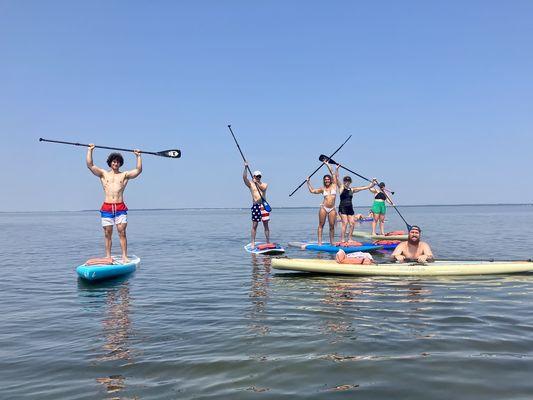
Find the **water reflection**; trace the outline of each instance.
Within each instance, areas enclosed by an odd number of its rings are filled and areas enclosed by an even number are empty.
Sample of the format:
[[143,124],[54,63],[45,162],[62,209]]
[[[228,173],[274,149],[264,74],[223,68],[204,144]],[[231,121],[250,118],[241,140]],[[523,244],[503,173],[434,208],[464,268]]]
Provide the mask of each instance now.
[[[129,340],[132,335],[132,329],[131,320],[129,314],[131,301],[129,283],[126,276],[125,278],[94,284],[88,283],[80,279],[78,282],[78,288],[82,296],[89,301],[84,304],[86,309],[93,311],[101,311],[102,305],[104,305],[104,315],[102,321],[102,328],[104,341],[102,347],[103,352],[95,359],[95,364],[116,361],[127,361],[131,363],[133,358],[131,350],[129,346]],[[96,381],[104,386],[108,394],[115,394],[123,390],[126,385],[126,377],[119,374],[115,374],[96,378]]]
[[271,258],[267,256],[252,254],[252,261],[251,259],[252,268],[251,281],[249,297],[251,300],[252,306],[250,316],[250,329],[255,332],[261,335],[265,335],[270,332],[270,328],[264,321],[264,314],[269,296],[269,292],[271,265]]

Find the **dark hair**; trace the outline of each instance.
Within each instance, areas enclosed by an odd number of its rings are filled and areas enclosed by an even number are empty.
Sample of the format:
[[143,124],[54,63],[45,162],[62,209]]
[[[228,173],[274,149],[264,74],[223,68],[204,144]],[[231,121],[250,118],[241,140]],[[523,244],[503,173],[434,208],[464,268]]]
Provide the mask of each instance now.
[[415,225],[414,225],[410,227],[409,231],[410,231],[414,229],[418,230],[420,234],[422,232],[421,228],[419,226]]
[[380,182],[378,186],[381,188],[385,187],[385,183],[384,182]]
[[117,160],[121,167],[124,163],[124,160],[122,155],[119,153],[114,152],[108,155],[107,162],[108,166],[111,167],[111,165],[112,161]]
[[325,180],[325,178],[329,178],[331,182],[333,180],[332,176],[328,174],[327,174],[323,176],[323,183]]
[[349,176],[344,176],[343,181],[347,181],[352,182],[352,178]]

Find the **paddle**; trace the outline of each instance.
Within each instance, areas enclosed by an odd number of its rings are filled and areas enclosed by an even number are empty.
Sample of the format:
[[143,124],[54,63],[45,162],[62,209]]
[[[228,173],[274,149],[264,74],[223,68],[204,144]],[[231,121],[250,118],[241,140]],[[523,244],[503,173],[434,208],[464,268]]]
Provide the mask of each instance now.
[[[353,135],[349,135],[349,137],[333,152],[329,158],[333,157],[346,143],[351,137]],[[295,189],[293,191],[289,196],[290,197],[301,187],[307,182],[307,179],[306,179]],[[309,175],[309,178],[313,176],[323,165],[322,163],[318,168]]]
[[[387,199],[392,205],[398,214],[406,225],[408,231],[410,231],[412,227],[405,219],[391,200],[385,191],[380,188],[378,185],[379,190],[384,194]],[[334,162],[331,158],[324,155],[319,156],[319,160],[324,161],[328,160],[326,162],[334,164],[338,165],[338,163]],[[363,179],[368,181],[371,182],[368,178],[366,178],[355,172],[347,169],[348,168],[343,168],[350,172],[358,176]],[[390,193],[394,194],[394,191]]]
[[[322,161],[328,160],[329,165],[330,164],[339,165],[339,163],[338,163],[329,157],[326,156],[322,154],[319,158],[319,161],[324,162]],[[359,177],[364,180],[369,181],[367,182],[372,182],[371,180],[349,169],[342,165],[339,167],[342,168],[351,173]],[[393,195],[396,193],[387,189],[384,190],[387,191]]]
[[272,209],[268,202],[263,197],[261,193],[261,191],[257,183],[253,178],[254,178],[247,161],[234,134],[232,130],[231,125],[228,125],[228,129],[229,129],[232,136],[243,159],[245,163],[246,168],[252,178],[252,183],[253,181],[260,195],[262,204],[266,212],[271,212]]
[[[181,158],[181,151],[177,149],[172,149],[170,150],[166,150],[158,152],[140,151],[140,153],[153,155],[170,158]],[[39,138],[39,142],[47,142],[63,144],[78,146],[89,147],[89,144],[83,144],[79,143],[62,141],[45,139],[43,138]],[[96,148],[115,150],[129,152],[134,152],[134,150],[130,149],[119,148],[104,146],[93,146]]]

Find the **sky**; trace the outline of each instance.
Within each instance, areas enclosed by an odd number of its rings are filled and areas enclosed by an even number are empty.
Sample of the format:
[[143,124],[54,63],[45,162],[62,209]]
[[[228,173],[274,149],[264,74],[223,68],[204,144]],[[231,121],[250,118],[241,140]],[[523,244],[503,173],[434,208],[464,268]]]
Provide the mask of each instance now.
[[[351,133],[352,137],[334,159],[367,178],[376,177],[394,191],[396,204],[533,203],[532,168],[533,122],[533,2],[529,1],[315,1],[62,1],[0,0],[0,147],[1,211],[38,211],[98,209],[103,199],[101,185],[85,166],[85,148],[38,142],[42,138],[153,151],[180,148],[181,160],[145,155],[143,174],[129,183],[124,196],[129,208],[249,207],[251,198],[241,179],[243,162],[226,126],[230,123],[252,168],[261,170],[269,186],[268,199],[273,208],[318,206],[322,199],[302,187],[293,197],[287,196],[319,165],[318,155],[332,153]],[[371,205],[371,193],[363,192],[354,197],[355,205]],[[95,163],[104,168],[108,150],[96,149]],[[134,168],[134,155],[125,152],[125,169]],[[315,188],[321,185],[322,170],[311,179]],[[354,177],[355,186],[367,183]]]

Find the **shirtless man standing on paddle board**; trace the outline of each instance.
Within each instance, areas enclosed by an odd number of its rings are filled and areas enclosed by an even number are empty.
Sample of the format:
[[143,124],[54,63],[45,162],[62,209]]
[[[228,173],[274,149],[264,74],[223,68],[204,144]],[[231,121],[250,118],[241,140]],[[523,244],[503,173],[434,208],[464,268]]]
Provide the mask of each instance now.
[[93,152],[95,145],[90,143],[86,158],[86,165],[94,175],[100,178],[105,194],[105,199],[100,211],[101,213],[101,220],[104,232],[106,257],[111,257],[112,238],[113,226],[116,224],[122,251],[122,259],[124,263],[129,261],[127,257],[127,240],[126,236],[127,218],[127,208],[123,200],[123,192],[129,180],[135,178],[141,174],[142,170],[142,163],[140,150],[134,150],[136,157],[136,168],[132,170],[123,172],[119,170],[125,161],[120,153],[112,153],[108,156],[107,163],[111,170],[107,171],[98,167],[93,164]]
[[267,243],[270,243],[270,234],[268,222],[270,219],[269,212],[266,211],[262,203],[262,198],[265,199],[268,184],[261,181],[262,175],[260,171],[253,171],[253,180],[249,180],[247,173],[248,164],[245,162],[243,174],[243,180],[245,184],[249,189],[251,193],[253,202],[251,209],[252,224],[251,235],[251,249],[255,248],[255,243],[257,227],[259,222],[263,222],[264,231]]
[[397,261],[402,262],[416,261],[420,263],[433,262],[434,258],[430,247],[426,242],[420,241],[421,229],[417,226],[412,226],[409,231],[408,240],[400,243],[395,249],[392,254],[391,257]]

